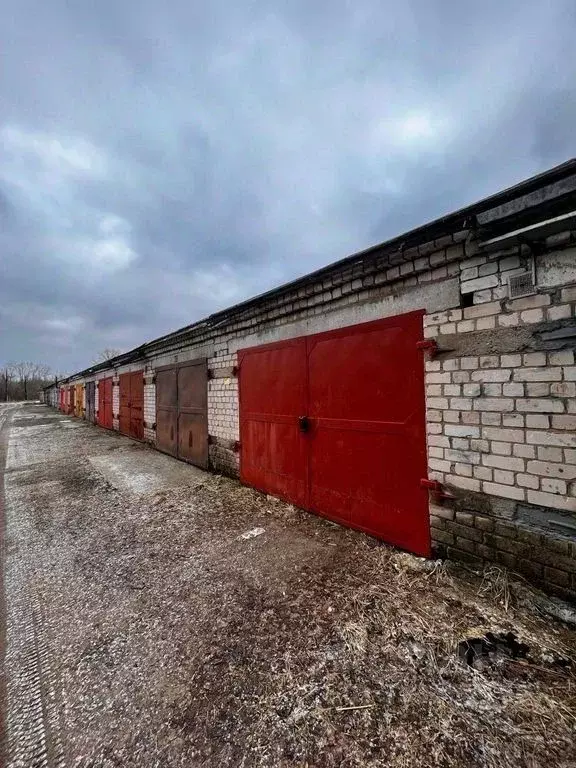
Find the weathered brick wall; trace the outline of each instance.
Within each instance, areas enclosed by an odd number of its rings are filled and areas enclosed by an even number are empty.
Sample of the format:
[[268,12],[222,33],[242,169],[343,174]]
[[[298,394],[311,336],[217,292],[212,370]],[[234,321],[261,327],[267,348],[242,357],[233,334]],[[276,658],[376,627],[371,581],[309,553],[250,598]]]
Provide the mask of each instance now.
[[545,352],[453,358],[426,362],[429,462],[432,476],[440,481],[473,491],[576,512],[576,445],[576,370],[573,351]]
[[154,368],[150,365],[146,367],[144,374],[144,394],[143,411],[144,433],[144,440],[151,442],[155,442],[156,402],[156,392],[154,374]]
[[113,376],[112,397],[113,430],[119,430],[119,418],[120,402],[119,379],[118,374],[116,371]]
[[[514,256],[508,251],[475,255],[461,262],[460,289],[463,297],[472,294],[473,305],[430,314],[425,319],[425,336],[437,340],[441,354],[426,363],[427,430],[430,477],[440,481],[455,498],[432,507],[432,533],[434,542],[451,556],[478,562],[486,560],[506,565],[541,583],[546,589],[576,600],[576,551],[573,540],[576,527],[576,372],[573,337],[570,332],[576,312],[576,286],[567,284],[576,282],[576,258],[571,258],[574,233],[567,232],[548,238],[549,256],[536,256],[537,294],[516,299],[508,299],[508,275],[530,268],[532,256],[523,245]],[[561,263],[562,269],[554,273],[553,264]]]
[[531,581],[541,585],[548,591],[573,601],[576,593],[576,544],[574,537],[553,535],[534,526],[528,526],[522,522],[468,510],[461,510],[458,503],[448,506],[430,505],[432,538],[445,550],[447,555],[453,559],[463,560],[479,568],[485,562],[497,563],[523,575]]
[[228,353],[228,343],[219,344],[218,354],[208,360],[208,366],[211,376],[208,382],[208,428],[211,440],[210,449],[210,461],[213,468],[226,474],[237,475],[239,470],[238,455],[234,445],[240,439],[238,393],[238,381],[232,370],[236,363],[237,355]]
[[[550,289],[531,296],[515,299],[507,299],[507,276],[518,271],[517,269],[506,269],[492,276],[500,281],[496,288],[473,291],[474,305],[463,308],[459,307],[429,315],[425,319],[425,336],[443,341],[441,336],[530,325],[537,323],[559,321],[573,317],[576,300],[576,288],[572,287],[561,288],[557,290]],[[479,260],[483,261],[485,266],[494,266],[502,268],[502,264],[521,263],[519,257],[510,262],[510,257],[500,258],[496,254],[488,261],[488,256],[478,256],[463,262],[462,265]],[[461,282],[461,291],[471,284],[478,281]],[[468,267],[462,266],[462,275],[466,274]],[[495,297],[505,291],[504,296]]]

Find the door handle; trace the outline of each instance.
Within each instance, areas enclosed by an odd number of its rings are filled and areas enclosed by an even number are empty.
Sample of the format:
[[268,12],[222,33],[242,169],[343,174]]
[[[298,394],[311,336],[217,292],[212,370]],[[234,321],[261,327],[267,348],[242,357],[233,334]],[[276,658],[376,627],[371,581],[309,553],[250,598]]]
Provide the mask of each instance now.
[[301,432],[305,433],[309,432],[311,426],[309,417],[305,416],[300,416],[298,420],[299,422],[299,427]]

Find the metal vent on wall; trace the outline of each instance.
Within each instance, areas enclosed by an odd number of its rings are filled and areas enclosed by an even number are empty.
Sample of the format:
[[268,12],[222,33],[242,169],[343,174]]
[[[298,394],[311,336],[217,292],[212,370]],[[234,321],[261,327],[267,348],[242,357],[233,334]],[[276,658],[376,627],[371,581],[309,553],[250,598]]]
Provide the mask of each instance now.
[[523,273],[512,275],[508,278],[509,296],[511,299],[518,298],[534,294],[536,291],[534,276],[532,271],[527,271]]

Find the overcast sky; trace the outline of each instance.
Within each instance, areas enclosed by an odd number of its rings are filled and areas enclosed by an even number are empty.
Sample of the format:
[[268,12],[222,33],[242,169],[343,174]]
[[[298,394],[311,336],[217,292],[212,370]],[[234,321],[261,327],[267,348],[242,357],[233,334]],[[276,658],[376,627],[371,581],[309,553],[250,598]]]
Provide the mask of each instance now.
[[576,5],[573,0],[402,0],[137,0],[20,0],[4,5],[0,33],[0,217],[0,363],[30,358],[69,373],[88,365],[103,347],[127,349],[487,195],[576,155]]

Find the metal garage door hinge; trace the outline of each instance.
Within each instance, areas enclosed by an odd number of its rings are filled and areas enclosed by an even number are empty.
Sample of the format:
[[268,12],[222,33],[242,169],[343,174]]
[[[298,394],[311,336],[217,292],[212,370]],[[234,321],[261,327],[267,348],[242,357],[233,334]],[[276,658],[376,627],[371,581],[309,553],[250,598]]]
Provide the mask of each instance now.
[[437,342],[433,339],[426,339],[417,342],[416,345],[417,348],[422,350],[428,352],[431,359],[437,354],[439,350]]
[[438,499],[449,498],[455,498],[452,494],[448,493],[444,490],[443,486],[439,481],[426,478],[422,478],[420,481],[420,486],[430,491],[433,496]]

